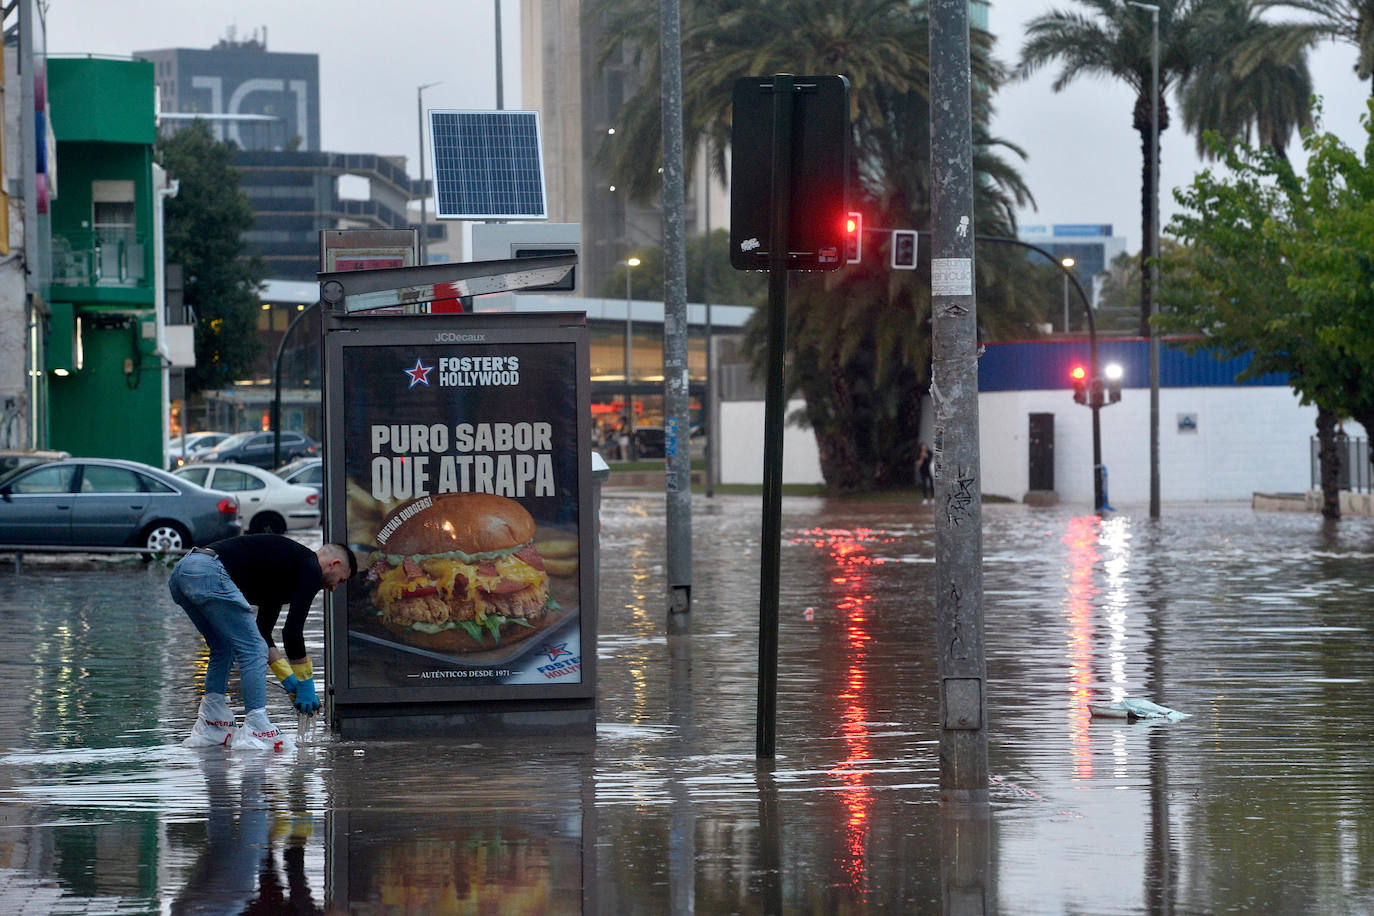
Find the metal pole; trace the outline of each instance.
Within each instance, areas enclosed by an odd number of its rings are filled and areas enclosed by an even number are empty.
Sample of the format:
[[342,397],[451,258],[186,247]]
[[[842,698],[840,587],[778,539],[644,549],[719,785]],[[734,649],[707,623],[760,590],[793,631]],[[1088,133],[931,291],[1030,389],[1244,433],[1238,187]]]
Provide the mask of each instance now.
[[496,110],[503,110],[503,74],[502,51],[501,8],[501,0],[494,0],[495,71],[496,79]]
[[1152,153],[1150,165],[1153,190],[1151,201],[1151,224],[1152,228],[1151,249],[1152,260],[1151,264],[1150,339],[1149,349],[1151,390],[1150,413],[1150,517],[1157,519],[1161,516],[1160,497],[1160,356],[1158,332],[1152,319],[1158,312],[1159,273],[1158,269],[1159,247],[1159,78],[1158,70],[1159,42],[1158,28],[1159,7],[1155,6],[1151,11],[1152,21],[1152,109],[1151,140]]
[[930,7],[931,118],[933,394],[935,414],[936,629],[940,688],[940,783],[942,804],[981,817],[988,817],[986,666],[983,633],[980,454],[978,440],[977,321],[975,295],[969,27],[967,0],[932,0]]
[[274,395],[272,415],[273,441],[273,469],[281,466],[280,420],[281,416],[281,382],[282,358],[288,341],[296,326],[309,314],[311,310],[320,306],[318,300],[297,313],[282,336],[274,361]]
[[1069,306],[1068,280],[1067,272],[1063,278],[1063,323],[1064,331],[1067,335],[1070,329]]
[[417,122],[419,141],[419,168],[421,216],[421,227],[420,240],[418,248],[418,263],[423,266],[426,262],[427,244],[427,201],[428,193],[425,187],[425,139],[422,96],[424,89],[439,85],[438,81],[417,86]]
[[663,355],[664,389],[667,608],[670,630],[684,626],[690,607],[692,571],[691,516],[690,392],[686,280],[685,185],[682,118],[681,21],[679,0],[661,0],[661,72],[663,170],[664,306]]
[[773,79],[772,208],[769,242],[769,293],[767,323],[767,374],[765,408],[760,599],[760,625],[756,728],[756,758],[775,757],[781,529],[781,501],[784,418],[786,394],[785,379],[786,316],[788,275],[787,254],[789,240],[793,90],[794,76],[780,73]]
[[622,461],[630,460],[634,452],[634,442],[633,393],[631,389],[632,371],[632,347],[631,278],[631,269],[639,263],[639,258],[628,258],[625,263],[626,271],[626,314],[624,352],[625,370],[625,426],[627,434],[626,444],[620,457]]
[[704,192],[705,237],[706,241],[703,269],[703,298],[705,306],[705,353],[706,395],[703,401],[702,413],[706,443],[705,456],[705,497],[713,498],[716,473],[715,460],[716,392],[712,336],[711,267],[710,170],[709,161],[705,169]]

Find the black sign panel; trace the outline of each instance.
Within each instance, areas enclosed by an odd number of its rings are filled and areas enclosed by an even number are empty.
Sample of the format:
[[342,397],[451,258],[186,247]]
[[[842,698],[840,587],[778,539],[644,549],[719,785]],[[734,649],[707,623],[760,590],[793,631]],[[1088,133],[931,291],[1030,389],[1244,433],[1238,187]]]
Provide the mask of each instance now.
[[583,315],[477,315],[338,320],[326,339],[329,416],[327,467],[330,539],[348,540],[367,579],[349,582],[331,596],[329,676],[336,704],[594,696],[595,627],[591,490],[587,330]]
[[[849,164],[850,130],[847,80],[841,76],[793,77],[791,136],[784,141],[790,150],[789,235],[787,240],[788,270],[834,270],[843,262],[847,209],[846,192]],[[772,77],[751,77],[736,81],[733,97],[731,200],[731,263],[736,269],[768,270],[772,220],[774,81]]]

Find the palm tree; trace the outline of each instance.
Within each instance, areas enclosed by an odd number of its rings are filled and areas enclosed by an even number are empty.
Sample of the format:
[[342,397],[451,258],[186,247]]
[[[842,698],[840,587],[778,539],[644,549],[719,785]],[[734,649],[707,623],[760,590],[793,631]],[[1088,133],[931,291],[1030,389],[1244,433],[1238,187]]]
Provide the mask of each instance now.
[[1224,141],[1250,140],[1253,127],[1258,144],[1270,146],[1278,156],[1286,158],[1286,147],[1295,129],[1312,127],[1311,101],[1314,89],[1302,46],[1291,41],[1294,34],[1291,26],[1270,24],[1260,18],[1260,8],[1251,0],[1214,0],[1209,9],[1213,31],[1230,37],[1239,51],[1233,55],[1214,55],[1192,70],[1180,86],[1184,126],[1196,136],[1198,155],[1214,159],[1216,154],[1205,134],[1215,130]]
[[1342,41],[1354,45],[1357,50],[1357,58],[1353,69],[1361,80],[1371,80],[1371,95],[1374,95],[1374,0],[1260,0],[1260,6],[1266,8],[1286,8],[1308,13],[1317,18],[1303,22],[1286,24],[1287,33],[1283,37],[1285,52],[1295,48],[1306,48],[1323,39]]
[[[1153,207],[1159,152],[1158,147],[1151,149],[1153,101],[1153,35],[1150,15],[1119,0],[1076,0],[1088,13],[1053,11],[1030,20],[1017,74],[1025,78],[1049,63],[1060,62],[1061,70],[1051,86],[1057,93],[1079,76],[1115,78],[1127,83],[1137,94],[1131,122],[1141,138],[1142,162],[1141,224],[1142,240],[1154,238]],[[1222,47],[1208,47],[1206,0],[1158,0],[1158,128],[1161,133],[1169,126],[1168,90],[1183,79],[1198,61],[1222,51]],[[1143,269],[1149,246],[1142,245],[1141,314],[1138,333],[1148,337],[1153,292],[1149,272]]]
[[[844,74],[849,80],[853,139],[851,206],[863,210],[870,226],[921,228],[929,227],[929,43],[925,8],[906,0],[699,0],[683,6],[684,148],[711,148],[717,174],[723,174],[730,136],[732,87],[739,77],[779,72]],[[840,490],[885,487],[912,482],[920,402],[929,385],[929,257],[914,271],[888,270],[884,240],[869,232],[863,263],[828,275],[800,277],[792,286],[788,314],[789,383],[807,399],[804,421],[816,432],[826,481]],[[660,182],[657,0],[604,0],[598,12],[609,40],[603,52],[638,64],[646,78],[617,118],[617,142],[604,161],[617,183],[642,199],[657,194]],[[991,37],[978,31],[973,37],[971,66],[975,91],[975,220],[980,234],[1014,234],[1014,211],[1029,200],[1029,192],[1008,159],[1021,151],[986,134],[991,92],[1005,76],[990,54]],[[1039,301],[1026,284],[1005,281],[1029,269],[1024,258],[979,252],[980,315],[991,334],[1011,323],[1023,334]],[[760,29],[759,22],[787,22],[786,29]],[[1002,277],[995,290],[984,284]]]

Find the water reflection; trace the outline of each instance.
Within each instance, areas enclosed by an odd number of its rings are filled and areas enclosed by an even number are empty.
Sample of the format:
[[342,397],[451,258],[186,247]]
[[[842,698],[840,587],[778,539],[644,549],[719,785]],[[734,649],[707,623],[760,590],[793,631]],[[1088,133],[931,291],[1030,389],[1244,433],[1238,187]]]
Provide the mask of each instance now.
[[[1170,507],[1163,520],[991,505],[983,510],[992,822],[956,818],[939,805],[932,540],[930,515],[903,505],[789,499],[784,502],[777,761],[760,769],[753,758],[758,526],[756,500],[722,497],[694,507],[696,576],[691,632],[664,633],[661,499],[616,496],[606,501],[596,740],[495,742],[477,734],[436,734],[422,742],[321,742],[263,766],[236,756],[202,757],[175,746],[195,716],[198,637],[165,596],[165,571],[136,565],[80,569],[27,561],[22,576],[0,567],[0,909],[51,913],[196,911],[254,900],[324,912],[442,911],[480,906],[494,912],[1355,913],[1374,911],[1374,817],[1368,747],[1373,728],[1374,523],[1258,515],[1242,507]],[[1090,719],[1086,704],[1145,697],[1194,715],[1174,724]],[[306,636],[318,656],[321,633]]]
[[[301,804],[296,811],[272,810],[267,793],[267,769],[280,764],[264,755],[235,758],[214,749],[199,753],[197,764],[205,779],[207,808],[203,849],[171,903],[172,914],[237,914],[255,912],[289,912],[299,914],[324,912],[317,903],[305,871],[305,845],[313,834],[313,817]],[[281,862],[277,862],[277,847],[281,845]]]

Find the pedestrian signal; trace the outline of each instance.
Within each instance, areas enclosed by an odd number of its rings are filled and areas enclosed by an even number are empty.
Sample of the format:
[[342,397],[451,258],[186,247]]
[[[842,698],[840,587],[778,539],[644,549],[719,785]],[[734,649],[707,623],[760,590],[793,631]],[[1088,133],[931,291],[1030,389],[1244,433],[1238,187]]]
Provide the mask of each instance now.
[[1087,380],[1088,374],[1086,368],[1082,365],[1075,365],[1070,371],[1070,375],[1072,383],[1074,402],[1081,404],[1088,404],[1087,391]]
[[918,244],[917,239],[917,232],[913,230],[893,230],[891,241],[891,268],[896,269],[916,269]]
[[849,211],[846,215],[844,227],[845,231],[845,262],[852,264],[860,262],[862,250],[862,214],[857,211]]

